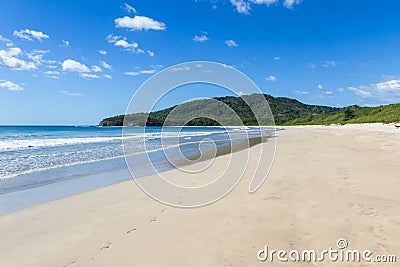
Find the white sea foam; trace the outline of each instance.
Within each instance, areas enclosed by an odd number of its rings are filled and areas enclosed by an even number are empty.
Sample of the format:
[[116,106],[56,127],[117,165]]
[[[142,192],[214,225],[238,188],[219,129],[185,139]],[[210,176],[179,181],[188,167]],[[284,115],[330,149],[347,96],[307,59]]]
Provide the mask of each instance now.
[[40,139],[8,140],[4,140],[0,141],[0,151],[14,150],[43,147],[59,146],[90,143],[105,142],[116,140],[121,140],[121,137],[89,137],[85,138],[62,138],[44,139]]

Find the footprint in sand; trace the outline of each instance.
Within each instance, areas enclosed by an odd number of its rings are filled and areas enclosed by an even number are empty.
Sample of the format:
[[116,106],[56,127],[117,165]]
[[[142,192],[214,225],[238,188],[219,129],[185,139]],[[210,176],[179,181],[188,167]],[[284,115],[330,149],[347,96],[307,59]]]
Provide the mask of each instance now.
[[101,246],[101,250],[110,248],[110,247],[112,243],[113,242],[106,242],[106,243],[102,248]]
[[157,217],[153,217],[155,218],[150,219],[150,222],[154,222],[157,221]]
[[133,228],[129,230],[126,232],[128,234],[134,231],[136,231],[136,228]]

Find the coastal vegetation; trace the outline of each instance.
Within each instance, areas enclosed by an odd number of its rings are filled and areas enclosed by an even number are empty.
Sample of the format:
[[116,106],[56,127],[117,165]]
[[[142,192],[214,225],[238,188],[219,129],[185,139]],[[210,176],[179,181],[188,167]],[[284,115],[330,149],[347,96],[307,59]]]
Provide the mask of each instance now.
[[[243,124],[249,126],[261,124],[270,126],[273,122],[268,114],[272,112],[276,125],[306,125],[329,124],[364,123],[382,122],[383,123],[400,122],[400,104],[394,104],[375,107],[362,107],[355,105],[342,108],[306,104],[294,99],[283,97],[275,97],[268,95],[253,94],[239,97],[229,96],[210,99],[197,100],[150,113],[151,114],[139,113],[115,116],[104,119],[98,124],[102,126],[123,126],[125,121],[125,125],[132,126],[159,126],[163,125],[214,126],[221,125],[217,120],[209,117],[223,118],[222,125],[238,125],[238,119],[234,116],[238,116]],[[269,102],[270,111],[264,106],[260,104],[265,99]],[[260,114],[257,121],[255,114]],[[252,110],[247,103],[254,109]]]

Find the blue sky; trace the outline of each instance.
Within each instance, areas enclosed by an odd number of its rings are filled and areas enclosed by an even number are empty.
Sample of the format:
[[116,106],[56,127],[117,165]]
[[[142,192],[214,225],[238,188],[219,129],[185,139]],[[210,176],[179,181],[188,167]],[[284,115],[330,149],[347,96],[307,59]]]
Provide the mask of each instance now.
[[[187,61],[202,60],[219,62],[234,66],[249,76],[267,94],[295,98],[306,103],[335,106],[388,104],[400,101],[400,20],[398,16],[400,1],[394,0],[371,1],[345,0],[260,0],[112,1],[78,1],[15,0],[2,3],[2,15],[0,21],[0,124],[96,124],[104,117],[123,113],[136,89],[153,74],[167,67]],[[228,94],[212,87],[188,86],[185,93],[166,99],[161,107],[176,104],[195,96],[212,97]]]

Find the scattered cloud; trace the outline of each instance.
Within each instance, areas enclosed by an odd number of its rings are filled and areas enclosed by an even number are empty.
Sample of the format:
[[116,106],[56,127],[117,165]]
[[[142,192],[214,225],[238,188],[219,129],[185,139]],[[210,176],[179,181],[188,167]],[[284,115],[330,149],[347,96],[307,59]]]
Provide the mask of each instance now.
[[101,77],[95,74],[85,73],[81,73],[80,76],[81,77],[85,79],[97,79]]
[[103,70],[99,67],[100,66],[95,65],[91,66],[91,70],[94,72],[102,72]]
[[353,92],[358,96],[363,97],[363,98],[372,96],[371,92],[368,91],[363,88],[363,86],[357,87],[353,87],[352,86],[348,87],[349,90]]
[[310,94],[310,92],[309,91],[305,91],[297,90],[293,92],[296,94],[301,95]]
[[6,46],[10,47],[13,46],[13,42],[9,39],[0,35],[0,42],[4,42],[6,45]]
[[249,14],[251,9],[250,4],[250,3],[243,0],[230,0],[230,3],[235,7],[237,12],[243,14]]
[[85,73],[90,72],[90,69],[85,65],[77,61],[70,59],[66,59],[62,64],[62,69],[65,71],[77,72],[81,73]]
[[10,81],[2,80],[0,80],[0,88],[5,88],[10,91],[20,91],[24,90],[23,87]]
[[153,74],[158,71],[153,69],[151,70],[145,70],[135,71],[125,72],[124,74],[132,76],[135,76],[143,74]]
[[151,30],[166,30],[166,26],[165,23],[157,21],[151,18],[144,16],[136,16],[133,18],[126,16],[124,17],[115,19],[115,24],[117,28],[127,28],[132,31]]
[[257,4],[261,5],[262,4],[269,6],[273,4],[275,4],[279,2],[278,0],[250,0],[251,3]]
[[292,9],[294,5],[297,5],[301,3],[303,1],[301,0],[285,0],[283,4],[286,8],[291,9]]
[[351,86],[347,88],[358,96],[362,98],[373,98],[378,101],[392,103],[400,101],[400,79],[393,79],[395,80],[390,80],[378,83],[371,84],[369,85]]
[[42,43],[43,39],[48,39],[49,37],[48,35],[42,32],[28,29],[24,29],[26,30],[14,31],[13,35],[19,38],[28,40],[33,41],[33,39],[35,39]]
[[321,90],[325,87],[323,85],[319,84],[318,83],[317,87],[320,91]]
[[254,5],[265,5],[268,7],[272,5],[277,5],[281,4],[285,7],[289,9],[291,9],[296,5],[301,4],[302,0],[254,0],[230,0],[230,2],[235,8],[238,13],[245,14],[250,14],[251,9],[252,10],[251,6]]
[[207,36],[207,32],[204,32],[200,35],[195,35],[192,40],[196,42],[205,42],[209,40],[209,38]]
[[60,47],[65,47],[65,48],[69,47],[70,43],[70,42],[66,40],[62,40],[62,45],[61,43]]
[[112,76],[108,74],[104,74],[103,76],[108,79],[112,79]]
[[276,81],[277,78],[275,76],[271,75],[265,78],[267,79],[265,80],[273,82]]
[[46,77],[54,79],[59,79],[60,77],[59,78],[60,72],[58,71],[45,71],[44,73]]
[[31,52],[27,54],[28,58],[35,62],[36,66],[38,66],[42,64],[44,62],[43,57],[45,54],[49,52],[49,50],[38,50],[36,49]]
[[106,55],[107,53],[107,51],[105,50],[99,50],[99,53],[102,55]]
[[169,70],[173,72],[180,71],[186,71],[190,70],[190,67],[186,66],[182,67],[174,67]]
[[106,40],[110,43],[114,44],[114,46],[123,48],[124,50],[129,51],[135,53],[141,53],[145,52],[143,50],[139,48],[139,46],[137,42],[128,42],[126,38],[126,37],[111,35],[113,34],[109,34],[106,38]]
[[322,63],[322,67],[328,68],[331,67],[335,67],[337,66],[337,62],[336,62],[332,60],[330,61],[326,61],[323,65]]
[[28,70],[37,69],[37,67],[34,62],[28,62],[17,57],[21,55],[22,52],[21,49],[17,47],[13,47],[6,50],[0,50],[0,65],[2,65],[13,69],[20,70]]
[[59,91],[60,93],[68,96],[82,96],[85,94],[80,93],[76,93],[67,91],[65,90],[61,90],[63,91]]
[[327,95],[332,95],[333,93],[334,92],[330,90],[326,90],[324,93]]
[[149,50],[147,50],[147,52],[150,57],[154,57],[155,53],[153,51]]
[[100,61],[101,66],[106,69],[112,69],[112,66],[104,61]]
[[126,3],[124,4],[124,8],[128,13],[132,13],[136,14],[138,13],[135,8],[130,5]]
[[279,58],[281,57],[278,56],[274,57],[275,62],[276,61],[279,61],[281,59]]
[[228,47],[238,47],[238,44],[233,40],[226,40],[225,43]]

